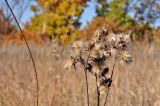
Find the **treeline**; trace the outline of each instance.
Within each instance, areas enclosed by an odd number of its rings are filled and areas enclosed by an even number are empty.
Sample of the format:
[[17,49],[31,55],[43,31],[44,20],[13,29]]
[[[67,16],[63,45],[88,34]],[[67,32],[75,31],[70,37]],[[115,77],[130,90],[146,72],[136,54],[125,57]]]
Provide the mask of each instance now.
[[[133,41],[144,41],[151,42],[159,39],[160,29],[155,27],[160,23],[160,2],[157,0],[36,0],[32,4],[36,5],[29,5],[34,1],[30,0],[26,1],[27,0],[14,0],[12,4],[17,4],[12,6],[13,9],[19,8],[15,11],[19,11],[17,14],[19,21],[21,21],[21,18],[25,12],[20,12],[25,10],[26,8],[30,8],[34,12],[34,16],[29,23],[25,23],[24,28],[24,32],[26,33],[27,39],[34,40],[39,42],[44,41],[48,38],[53,38],[61,44],[65,44],[73,41],[77,39],[91,39],[94,30],[101,26],[106,26],[110,32],[118,33],[123,32],[130,33]],[[1,21],[0,28],[7,24],[6,31],[5,33],[4,30],[0,30],[0,35],[10,35],[4,38],[7,40],[16,39],[21,40],[19,33],[14,25],[14,21],[9,12],[4,11],[4,9],[7,9],[4,4],[1,9],[0,16],[0,23]],[[81,22],[80,24],[80,19],[83,13],[84,13],[84,9],[88,6],[88,2],[92,2],[96,3],[95,10],[96,8],[96,16],[84,29],[80,29]]]

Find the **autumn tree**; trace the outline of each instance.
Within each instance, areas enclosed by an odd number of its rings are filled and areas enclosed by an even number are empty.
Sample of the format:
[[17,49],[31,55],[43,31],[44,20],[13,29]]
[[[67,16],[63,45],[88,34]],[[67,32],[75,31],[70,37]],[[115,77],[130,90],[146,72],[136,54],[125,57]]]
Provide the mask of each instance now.
[[[34,11],[36,12],[36,13],[34,17],[31,20],[31,25],[29,28],[30,30],[36,34],[41,35],[45,35],[54,36],[54,38],[58,40],[62,43],[67,43],[65,42],[71,41],[75,38],[79,27],[80,26],[79,19],[83,11],[84,6],[85,7],[87,0],[38,0],[38,6],[34,7],[34,9],[32,5],[32,10]],[[37,10],[41,11],[38,13],[36,11],[39,11]]]

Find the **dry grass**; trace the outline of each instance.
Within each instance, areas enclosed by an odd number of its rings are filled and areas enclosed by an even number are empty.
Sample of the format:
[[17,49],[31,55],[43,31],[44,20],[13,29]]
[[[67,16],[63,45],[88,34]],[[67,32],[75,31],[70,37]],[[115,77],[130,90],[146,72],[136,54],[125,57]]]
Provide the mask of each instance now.
[[[127,66],[122,65],[118,64],[115,69],[115,73],[113,77],[113,84],[108,101],[108,106],[160,106],[160,88],[159,90],[160,82],[160,50],[159,45],[153,44],[151,45],[141,45],[131,47],[131,51],[134,61],[131,65]],[[41,47],[36,47],[33,43],[29,46],[31,46],[37,69],[38,69],[38,76],[40,84],[40,106],[86,106],[86,92],[84,82],[84,73],[81,71],[74,72],[73,70],[68,72],[63,69],[63,64],[67,57],[66,50],[63,51],[59,49],[58,52],[62,57],[62,61],[60,63],[52,54],[52,48],[51,44],[47,44]],[[15,46],[17,45],[8,45],[10,44],[0,46],[0,106],[35,106],[36,88],[35,79],[30,57],[26,48],[25,45]],[[89,84],[89,88],[90,100],[91,106],[96,106],[96,90],[95,86],[91,86],[95,83],[89,75],[89,80],[91,84]],[[103,102],[103,100],[100,101]]]

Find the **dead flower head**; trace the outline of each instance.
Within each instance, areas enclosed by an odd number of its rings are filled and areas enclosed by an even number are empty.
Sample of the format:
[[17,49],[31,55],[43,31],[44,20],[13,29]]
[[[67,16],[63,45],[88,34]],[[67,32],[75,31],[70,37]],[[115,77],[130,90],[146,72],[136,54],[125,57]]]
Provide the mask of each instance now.
[[102,92],[106,92],[106,89],[111,86],[112,82],[112,78],[108,76],[110,69],[107,65],[108,58],[115,58],[121,62],[127,63],[131,63],[132,61],[132,57],[127,51],[128,44],[130,44],[130,37],[128,34],[118,33],[120,34],[111,33],[109,34],[107,29],[105,27],[101,27],[95,32],[94,39],[85,44],[81,41],[77,41],[73,43],[72,48],[74,55],[71,56],[71,60],[73,61],[68,61],[66,64],[66,68],[69,69],[70,69],[71,66],[78,66],[77,63],[79,63],[83,66],[85,71],[87,71],[93,75],[93,77],[96,77],[97,81],[97,85],[99,88],[100,95],[104,93]]

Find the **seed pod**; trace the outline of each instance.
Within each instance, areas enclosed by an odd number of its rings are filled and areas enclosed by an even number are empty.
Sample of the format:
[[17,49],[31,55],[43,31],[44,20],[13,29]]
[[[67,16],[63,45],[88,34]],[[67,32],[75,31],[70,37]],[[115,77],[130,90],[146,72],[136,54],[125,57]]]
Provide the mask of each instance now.
[[101,76],[105,77],[106,75],[107,73],[108,75],[109,69],[108,67],[105,68],[100,71],[100,76]]
[[121,59],[122,62],[123,64],[123,62],[128,64],[132,62],[133,60],[132,61],[132,56],[126,51],[122,53],[122,58],[121,56],[122,60]]
[[111,78],[107,78],[101,82],[101,84],[106,86],[109,87],[110,87],[112,83],[112,79]]
[[87,69],[90,73],[92,70],[92,65],[91,64],[87,64],[86,67],[86,71]]
[[94,44],[89,44],[88,46],[88,50],[92,50],[94,48],[95,44],[93,43]]
[[110,87],[112,83],[112,79],[110,78],[108,78],[108,82],[109,82],[107,86],[108,87]]

